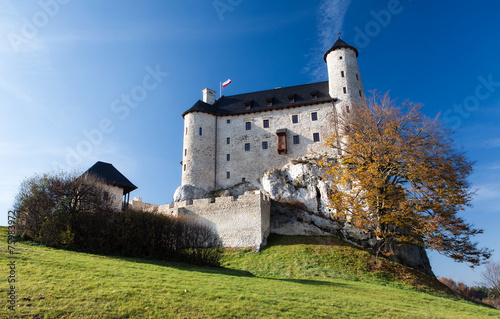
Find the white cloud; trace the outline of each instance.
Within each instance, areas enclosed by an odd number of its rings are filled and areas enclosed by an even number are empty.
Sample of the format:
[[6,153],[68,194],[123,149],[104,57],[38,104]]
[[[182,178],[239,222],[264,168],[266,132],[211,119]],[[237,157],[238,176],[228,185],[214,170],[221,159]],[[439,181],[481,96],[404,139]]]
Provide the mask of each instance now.
[[320,46],[313,49],[310,55],[311,61],[304,70],[305,71],[310,73],[312,78],[316,81],[326,80],[326,69],[324,65],[323,60],[318,58],[322,56],[334,43],[338,35],[342,30],[344,19],[351,1],[352,0],[324,0],[321,5],[319,10],[320,12],[318,24],[318,33]]

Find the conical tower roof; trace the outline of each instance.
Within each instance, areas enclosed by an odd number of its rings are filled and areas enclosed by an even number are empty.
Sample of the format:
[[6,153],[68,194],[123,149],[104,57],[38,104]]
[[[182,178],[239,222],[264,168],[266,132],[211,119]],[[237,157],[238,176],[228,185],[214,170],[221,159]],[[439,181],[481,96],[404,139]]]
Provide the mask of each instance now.
[[331,52],[336,50],[340,48],[347,48],[352,50],[356,53],[356,57],[358,57],[359,53],[357,49],[355,47],[351,46],[345,42],[339,37],[338,39],[332,47],[332,48],[325,53],[324,58],[325,63],[326,61],[327,55]]

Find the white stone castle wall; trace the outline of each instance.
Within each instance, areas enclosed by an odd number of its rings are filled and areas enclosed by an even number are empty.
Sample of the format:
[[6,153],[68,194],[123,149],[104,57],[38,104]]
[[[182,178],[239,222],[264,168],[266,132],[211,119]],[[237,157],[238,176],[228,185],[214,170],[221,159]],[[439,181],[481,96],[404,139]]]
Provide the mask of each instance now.
[[[331,102],[318,105],[306,106],[272,111],[230,116],[217,116],[217,128],[216,187],[220,189],[227,188],[239,183],[244,179],[257,187],[260,187],[260,180],[266,170],[273,168],[280,168],[287,164],[290,159],[303,156],[312,151],[322,153],[326,151],[324,144],[325,140],[333,134],[334,120],[334,108]],[[209,142],[213,137],[208,138],[203,136],[189,134],[190,131],[197,131],[199,126],[204,126],[207,131],[212,119],[210,115],[197,112],[186,115],[185,120],[188,132],[184,145],[184,152],[188,152],[184,159],[184,163],[188,165],[187,171],[183,173],[183,185],[190,184],[209,190],[214,189],[213,173],[214,169],[213,164],[215,160],[210,153],[212,149],[202,141]],[[279,129],[287,129],[287,154],[277,154],[277,136],[275,132]],[[313,142],[313,133],[319,133],[320,142]],[[294,135],[299,135],[299,144],[293,144]],[[292,123],[292,115],[298,115],[298,123]],[[264,128],[263,121],[269,119],[269,128]],[[313,121],[311,116],[313,112],[317,113],[317,120]],[[251,122],[251,130],[246,130],[246,122]],[[250,143],[250,151],[245,151],[245,143]],[[263,149],[262,144],[266,140],[268,144],[268,149]],[[198,154],[194,157],[190,157],[190,154]],[[229,153],[230,161],[226,160]],[[231,174],[227,179],[227,172]],[[226,144],[229,137],[230,143]]]
[[270,217],[271,205],[270,198],[259,191],[248,191],[244,194],[236,198],[232,196],[219,197],[214,199],[209,198],[190,201],[183,201],[172,204],[157,206],[137,201],[131,201],[132,209],[139,210],[143,209],[150,212],[156,212],[175,216],[182,215],[195,216],[197,220],[209,226],[218,236],[223,246],[228,247],[241,248],[248,247],[259,249],[261,245],[265,245],[270,229]]

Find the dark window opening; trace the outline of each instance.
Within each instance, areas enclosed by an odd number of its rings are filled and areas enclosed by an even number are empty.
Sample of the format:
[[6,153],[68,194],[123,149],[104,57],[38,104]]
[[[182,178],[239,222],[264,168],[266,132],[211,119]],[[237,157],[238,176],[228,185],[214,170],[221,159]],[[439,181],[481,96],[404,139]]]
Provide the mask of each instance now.
[[265,128],[269,128],[269,122],[270,124],[269,120],[263,120],[263,127]]
[[344,58],[341,56],[340,55],[339,60],[342,60]]
[[226,123],[229,124],[230,124],[231,120],[229,119],[227,119]]
[[226,142],[228,144],[230,144],[230,137],[227,137]]
[[356,74],[356,78],[359,82],[359,76],[360,75]]
[[229,179],[230,179],[230,172],[226,172],[226,178]]
[[103,199],[105,200],[109,199],[109,192],[105,191],[103,193]]
[[292,115],[292,123],[298,123],[298,115]]
[[184,164],[184,171],[186,171],[187,166],[188,165]]
[[254,101],[249,101],[245,102],[245,109],[251,109],[253,102]]
[[250,151],[250,143],[245,143],[245,151]]
[[359,92],[359,96],[362,97],[362,93],[360,89]]
[[348,104],[346,107],[346,112],[349,113],[350,113],[350,107]]
[[202,129],[200,126],[199,131],[199,135],[202,136]]
[[293,136],[293,143],[296,144],[300,144],[300,139],[298,135],[294,135],[296,136]]
[[262,149],[268,149],[268,142],[267,141],[263,141],[262,144]]
[[295,101],[295,94],[291,94],[293,95],[288,96],[289,102],[290,103],[294,103]]
[[343,91],[345,95],[347,92],[347,91],[346,87],[343,87]]
[[320,140],[320,138],[319,133],[313,133],[313,141],[315,142],[319,142]]
[[312,111],[311,116],[312,121],[314,121],[318,120],[317,113],[318,112],[313,112]]
[[245,122],[246,131],[247,130],[251,130],[251,122]]
[[341,71],[341,76],[344,77],[345,77],[345,75],[344,71]]
[[270,99],[266,99],[267,106],[272,106],[273,104],[273,99],[275,98],[268,98]]
[[278,154],[287,154],[287,148],[286,133],[286,129],[281,129],[277,131],[277,137],[278,143],[277,148]]
[[246,182],[246,178],[243,177],[242,180],[242,182]]
[[187,154],[187,149],[185,149],[184,156],[188,155]]
[[230,161],[230,154],[227,154],[226,156],[226,160],[229,161]]

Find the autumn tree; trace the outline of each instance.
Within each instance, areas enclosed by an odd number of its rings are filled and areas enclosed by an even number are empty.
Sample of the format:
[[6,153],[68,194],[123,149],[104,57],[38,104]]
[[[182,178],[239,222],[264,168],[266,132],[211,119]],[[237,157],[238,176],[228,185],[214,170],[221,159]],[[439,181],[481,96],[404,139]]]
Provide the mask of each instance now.
[[471,237],[483,231],[465,222],[458,214],[470,205],[473,194],[468,178],[473,168],[473,162],[467,159],[464,152],[456,149],[449,130],[437,119],[429,119],[420,112],[421,105],[406,101],[399,107],[387,96],[374,93],[368,104],[350,108],[349,113],[338,114],[335,133],[326,143],[339,155],[332,160],[322,162],[334,187],[331,197],[331,204],[335,211],[334,217],[344,220],[363,230],[373,232],[378,239],[377,254],[390,252],[390,247],[403,244],[410,244],[437,251],[452,258],[456,261],[469,263],[472,267],[480,264],[490,257],[490,250],[478,247],[476,242],[471,241]]

